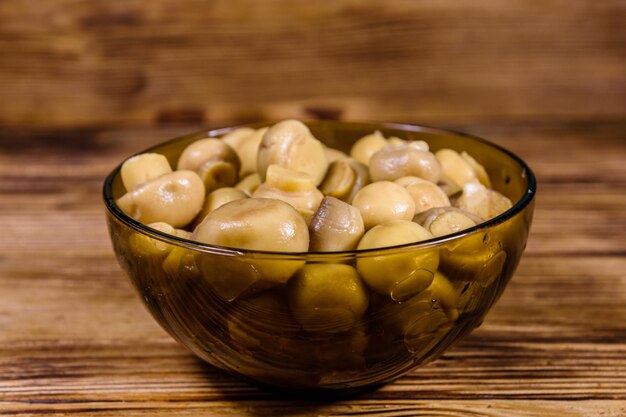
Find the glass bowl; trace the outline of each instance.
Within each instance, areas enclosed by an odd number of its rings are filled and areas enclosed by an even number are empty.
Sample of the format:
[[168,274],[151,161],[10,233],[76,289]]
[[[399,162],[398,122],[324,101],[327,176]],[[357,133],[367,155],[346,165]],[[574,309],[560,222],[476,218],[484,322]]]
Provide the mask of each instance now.
[[[385,384],[434,359],[480,324],[513,275],[525,247],[532,218],[536,185],[533,173],[521,159],[505,149],[473,136],[429,127],[400,124],[311,121],[306,123],[316,137],[327,145],[347,152],[357,139],[378,129],[386,136],[427,141],[433,151],[443,148],[466,151],[487,169],[494,189],[511,199],[513,207],[495,218],[458,233],[417,243],[379,249],[329,253],[278,253],[236,249],[203,244],[166,234],[135,221],[120,210],[115,202],[124,192],[118,165],[107,178],[103,190],[109,232],[118,261],[131,280],[151,314],[168,333],[203,360],[219,368],[260,384],[296,390],[318,390],[329,393],[344,393]],[[355,321],[338,319],[319,326],[301,327],[291,314],[285,285],[264,282],[259,271],[270,269],[289,274],[306,265],[330,265],[326,273],[341,275],[341,265],[356,265],[367,265],[369,273],[395,277],[419,269],[435,275],[428,289],[400,299],[368,290],[369,303],[363,317]],[[195,140],[208,137],[219,137],[235,128],[226,128],[183,136],[145,150],[166,155],[173,167],[184,148]],[[256,128],[271,124],[252,125]]]

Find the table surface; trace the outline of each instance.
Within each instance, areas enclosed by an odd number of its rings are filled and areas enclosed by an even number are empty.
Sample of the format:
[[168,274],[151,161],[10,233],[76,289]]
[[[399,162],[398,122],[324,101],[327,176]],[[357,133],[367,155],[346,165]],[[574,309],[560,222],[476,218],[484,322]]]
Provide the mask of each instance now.
[[313,416],[321,415],[436,416],[625,416],[626,409],[626,119],[569,122],[512,122],[467,124],[452,127],[483,136],[518,153],[535,170],[539,185],[534,223],[526,252],[511,283],[481,327],[440,359],[376,391],[356,397],[335,401],[289,398],[257,388],[201,363],[173,340],[152,320],[115,260],[105,226],[100,194],[103,177],[123,158],[161,140],[193,130],[198,126],[52,131],[0,130],[0,415],[74,414],[88,416],[252,415]]

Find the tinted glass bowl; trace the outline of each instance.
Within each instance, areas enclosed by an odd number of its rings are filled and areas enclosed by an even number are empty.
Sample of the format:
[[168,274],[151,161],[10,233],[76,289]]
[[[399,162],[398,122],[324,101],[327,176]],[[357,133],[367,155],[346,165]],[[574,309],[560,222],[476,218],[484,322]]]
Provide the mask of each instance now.
[[[198,243],[162,233],[137,222],[122,212],[114,202],[124,193],[119,166],[108,176],[104,185],[104,198],[110,235],[119,263],[130,278],[152,315],[165,330],[199,357],[217,367],[261,384],[288,388],[345,392],[387,383],[409,371],[434,359],[480,324],[511,278],[524,250],[532,217],[536,184],[533,174],[523,161],[506,150],[475,137],[443,130],[410,125],[314,121],[306,123],[315,136],[329,146],[345,151],[359,138],[378,129],[387,136],[427,141],[433,151],[442,148],[465,150],[486,168],[494,188],[512,200],[514,206],[502,215],[462,232],[424,242],[374,250],[333,253],[273,253],[227,248]],[[292,272],[306,264],[367,264],[384,274],[392,274],[409,264],[419,269],[421,261],[439,256],[434,282],[429,290],[399,301],[370,291],[368,308],[362,319],[348,326],[338,321],[316,329],[303,329],[291,315],[284,285],[270,286],[255,282],[259,267]],[[220,136],[232,129],[222,129],[180,137],[147,150],[165,155],[173,167],[184,147],[197,139]],[[239,297],[238,285],[249,289]]]

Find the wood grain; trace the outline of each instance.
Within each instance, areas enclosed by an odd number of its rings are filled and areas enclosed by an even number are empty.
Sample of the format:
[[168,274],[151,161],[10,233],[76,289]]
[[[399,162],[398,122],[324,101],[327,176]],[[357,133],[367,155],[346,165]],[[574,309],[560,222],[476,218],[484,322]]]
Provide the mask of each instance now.
[[122,158],[167,138],[201,128],[197,124],[177,127],[67,130],[7,129],[0,130],[0,352],[0,415],[167,416],[177,415],[238,416],[351,416],[624,416],[626,412],[626,213],[625,121],[584,123],[494,123],[451,126],[482,135],[514,151],[528,161],[540,180],[534,223],[527,250],[516,275],[482,327],[440,359],[379,390],[351,398],[332,401],[315,398],[295,398],[257,388],[201,363],[166,335],[150,317],[116,263],[106,232],[100,194],[102,179]]
[[353,119],[443,121],[451,120],[536,119],[561,120],[622,117],[626,109],[626,33],[622,28],[626,13],[623,0],[555,0],[551,2],[482,0],[463,2],[451,0],[409,1],[405,0],[312,2],[303,0],[238,1],[164,0],[142,1],[45,0],[34,2],[0,2],[0,124],[11,126],[76,127],[181,122],[224,122],[308,116],[343,117]]

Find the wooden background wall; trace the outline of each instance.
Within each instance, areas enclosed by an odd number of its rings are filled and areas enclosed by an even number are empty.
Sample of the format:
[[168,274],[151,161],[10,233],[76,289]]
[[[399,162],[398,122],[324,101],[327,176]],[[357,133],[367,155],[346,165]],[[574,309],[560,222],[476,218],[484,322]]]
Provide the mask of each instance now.
[[292,116],[431,122],[448,121],[612,119],[623,118],[626,111],[626,2],[622,0],[357,0],[326,1],[298,0],[40,0],[32,1],[0,1],[0,126],[62,128],[140,125],[171,122],[220,123]]

